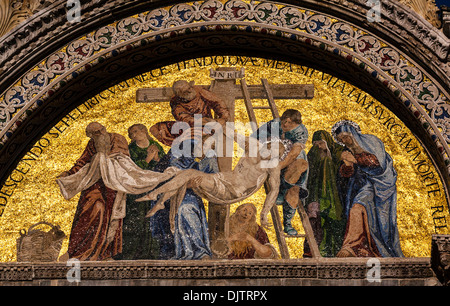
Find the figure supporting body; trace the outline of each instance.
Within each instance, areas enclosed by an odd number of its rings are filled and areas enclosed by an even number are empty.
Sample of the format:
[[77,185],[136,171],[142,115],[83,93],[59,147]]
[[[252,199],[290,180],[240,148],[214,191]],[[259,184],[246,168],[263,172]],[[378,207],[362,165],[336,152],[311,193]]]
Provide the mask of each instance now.
[[[80,260],[109,260],[116,256],[122,252],[122,218],[115,211],[115,203],[117,192],[107,186],[101,177],[93,184],[81,191],[80,197],[73,221],[69,242],[68,253],[70,258],[76,258]],[[92,122],[86,128],[86,134],[90,139],[81,157],[77,160],[75,165],[69,170],[64,172],[58,176],[58,180],[64,180],[77,173],[86,165],[88,165],[98,153],[109,155],[120,153],[125,156],[129,156],[128,144],[124,136],[113,133],[108,133],[104,126],[96,122]]]
[[[145,194],[138,195],[128,194],[126,202],[126,215],[123,221],[123,246],[121,259],[126,260],[155,259],[159,259],[161,255],[160,244],[165,242],[157,239],[152,234],[152,225],[150,221],[145,215],[152,205],[151,201],[139,202],[134,201]],[[150,137],[146,126],[142,124],[134,124],[128,128],[128,135],[131,140],[129,147],[130,157],[141,169],[148,170],[153,170],[155,166],[165,154],[163,149],[160,144]]]
[[[191,187],[197,194],[208,200],[218,204],[230,204],[238,202],[250,196],[254,193],[267,181],[271,191],[267,195],[261,214],[261,226],[268,226],[267,216],[270,209],[275,202],[279,187],[280,170],[278,161],[276,167],[267,167],[267,161],[274,158],[278,160],[282,156],[284,156],[285,144],[279,140],[274,142],[271,146],[275,146],[279,149],[270,152],[277,152],[275,155],[269,156],[266,151],[268,147],[264,145],[256,157],[245,156],[241,158],[236,166],[232,171],[220,173],[208,174],[192,169],[181,171],[173,178],[138,201],[155,200],[159,194],[163,194],[158,201],[161,204],[168,199],[181,197],[179,192]],[[148,216],[151,216],[164,206],[158,204],[149,212]]]
[[292,221],[298,206],[307,195],[307,191],[306,186],[308,174],[308,164],[306,152],[304,152],[305,144],[308,138],[308,132],[306,128],[302,123],[301,113],[297,110],[289,109],[283,113],[281,117],[270,121],[258,129],[252,136],[256,138],[261,142],[274,137],[288,140],[292,142],[292,147],[289,153],[286,157],[280,164],[281,173],[279,193],[277,199],[277,204],[283,205],[283,220],[284,232],[290,235],[297,235],[297,232],[292,225]]

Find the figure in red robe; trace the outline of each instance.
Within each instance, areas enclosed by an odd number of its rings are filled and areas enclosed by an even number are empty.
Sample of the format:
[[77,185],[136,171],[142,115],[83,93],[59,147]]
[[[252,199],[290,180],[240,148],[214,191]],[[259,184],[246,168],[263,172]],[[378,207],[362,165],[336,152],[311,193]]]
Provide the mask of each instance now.
[[[98,261],[111,259],[122,251],[122,220],[118,219],[112,220],[113,206],[117,193],[118,192],[107,187],[101,178],[96,183],[81,192],[80,197],[73,221],[68,248],[68,253],[70,258],[76,258],[82,261],[90,260],[93,261]],[[59,177],[65,177],[73,174],[77,172],[90,161],[97,152],[103,152],[109,155],[116,153],[121,153],[130,157],[127,139],[121,135],[107,132],[105,127],[97,122],[93,122],[88,125],[86,129],[86,135],[91,138],[86,147],[82,155],[71,169],[62,173]]]
[[210,122],[216,121],[223,126],[230,118],[230,114],[227,107],[224,102],[211,92],[198,86],[193,86],[185,80],[180,80],[173,83],[174,98],[173,96],[170,102],[170,105],[175,121],[166,121],[157,123],[150,128],[150,131],[158,141],[168,146],[172,146],[173,141],[184,131],[172,131],[172,128],[176,122],[186,122],[192,129],[194,126],[194,115],[201,115],[201,122],[202,126]]

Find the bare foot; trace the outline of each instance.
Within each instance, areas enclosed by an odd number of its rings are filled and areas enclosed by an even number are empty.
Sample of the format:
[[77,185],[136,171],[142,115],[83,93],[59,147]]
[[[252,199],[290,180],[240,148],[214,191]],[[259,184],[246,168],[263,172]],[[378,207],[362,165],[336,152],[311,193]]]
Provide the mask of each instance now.
[[159,210],[164,209],[165,205],[164,207],[164,202],[160,202],[158,201],[154,207],[150,210],[148,212],[145,217],[146,218],[152,217],[152,216],[156,214]]
[[155,200],[157,199],[157,195],[153,195],[153,192],[150,193],[142,197],[135,200],[136,202],[140,202],[147,201]]

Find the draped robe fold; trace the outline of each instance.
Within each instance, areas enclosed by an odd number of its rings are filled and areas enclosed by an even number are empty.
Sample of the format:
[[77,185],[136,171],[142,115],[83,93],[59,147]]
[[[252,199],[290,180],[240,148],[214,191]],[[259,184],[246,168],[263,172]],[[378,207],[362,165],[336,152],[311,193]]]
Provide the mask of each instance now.
[[80,197],[75,214],[69,241],[68,253],[71,258],[77,258],[81,260],[103,260],[113,257],[122,252],[122,220],[125,216],[126,200],[126,194],[140,194],[154,189],[159,183],[171,178],[177,171],[173,168],[169,168],[163,173],[159,173],[148,170],[142,170],[129,158],[128,143],[123,136],[116,134],[110,134],[111,142],[111,147],[109,155],[97,151],[92,139],[88,144],[80,159],[78,159],[74,167],[68,171],[70,175],[56,179],[64,199],[70,199],[80,193]]
[[[352,244],[350,240],[352,232],[360,232],[366,227],[368,232],[361,244],[368,246],[370,256],[379,254],[383,257],[404,257],[401,249],[398,229],[397,224],[397,190],[396,186],[397,178],[397,173],[394,167],[392,158],[386,151],[383,143],[380,139],[373,135],[367,134],[362,134],[354,128],[350,126],[344,126],[340,132],[350,132],[357,143],[363,150],[363,154],[354,154],[359,163],[353,165],[350,176],[345,197],[344,210],[348,220],[347,228],[342,249],[348,248]],[[352,213],[353,207],[356,210],[364,209],[362,216],[364,222],[355,222],[354,216],[361,216],[361,213]],[[340,172],[343,174],[344,166],[341,166]],[[362,162],[363,159],[368,162]],[[360,225],[363,224],[364,228]]]

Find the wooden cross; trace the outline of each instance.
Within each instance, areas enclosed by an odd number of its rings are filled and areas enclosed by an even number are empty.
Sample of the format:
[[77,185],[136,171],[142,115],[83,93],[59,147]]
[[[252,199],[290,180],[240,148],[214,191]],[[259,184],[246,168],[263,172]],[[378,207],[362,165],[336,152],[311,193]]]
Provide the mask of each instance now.
[[[261,85],[246,85],[244,77],[244,69],[238,70],[228,67],[223,67],[216,70],[210,70],[210,74],[212,81],[210,85],[198,85],[212,92],[222,99],[228,108],[230,115],[230,121],[234,122],[235,118],[235,101],[239,99],[268,99],[269,103],[275,103],[274,100],[279,99],[312,99],[314,96],[314,84],[270,84],[264,79]],[[229,205],[216,205],[212,203],[208,206],[208,223],[210,236],[211,248],[214,253],[217,257],[225,253],[227,246],[226,240],[228,232]],[[161,88],[146,88],[138,89],[136,95],[136,102],[141,103],[169,102],[174,95],[172,87],[163,87]],[[219,171],[232,171],[232,157],[219,157]],[[254,109],[270,109],[270,107],[254,107]],[[236,79],[241,79],[241,85],[236,85]],[[271,114],[276,118],[280,115],[276,112]]]

